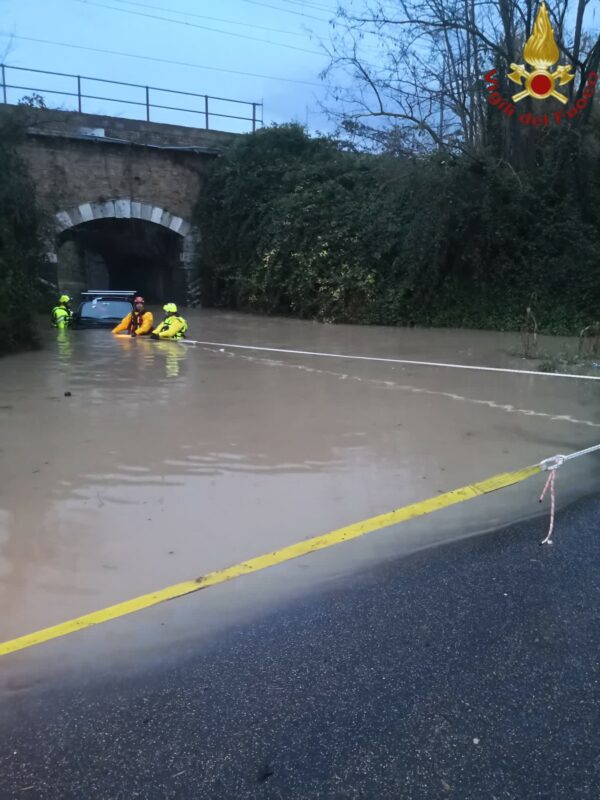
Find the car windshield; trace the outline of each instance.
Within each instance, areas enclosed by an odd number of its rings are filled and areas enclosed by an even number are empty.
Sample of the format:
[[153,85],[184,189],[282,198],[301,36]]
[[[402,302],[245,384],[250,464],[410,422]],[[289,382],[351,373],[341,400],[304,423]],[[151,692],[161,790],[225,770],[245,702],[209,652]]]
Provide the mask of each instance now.
[[110,319],[120,320],[132,311],[132,305],[128,301],[97,298],[83,303],[80,310],[80,317],[99,320]]

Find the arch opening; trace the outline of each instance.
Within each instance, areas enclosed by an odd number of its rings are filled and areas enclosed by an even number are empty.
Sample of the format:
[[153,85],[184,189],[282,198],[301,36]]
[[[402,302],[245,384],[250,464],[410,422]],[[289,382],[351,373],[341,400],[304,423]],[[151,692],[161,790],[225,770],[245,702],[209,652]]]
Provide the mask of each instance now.
[[48,252],[48,261],[56,264],[57,283],[61,290],[74,295],[85,289],[133,289],[142,293],[149,302],[161,302],[167,297],[178,303],[195,305],[199,303],[199,280],[191,274],[199,240],[198,234],[187,221],[157,206],[125,198],[86,203],[55,214],[57,230],[55,249]]
[[77,225],[62,232],[58,240],[58,280],[60,287],[69,293],[77,293],[88,288],[109,289],[133,289],[143,294],[149,303],[157,303],[180,294],[177,284],[177,273],[181,266],[182,237],[166,228],[144,220],[128,219],[99,219]]

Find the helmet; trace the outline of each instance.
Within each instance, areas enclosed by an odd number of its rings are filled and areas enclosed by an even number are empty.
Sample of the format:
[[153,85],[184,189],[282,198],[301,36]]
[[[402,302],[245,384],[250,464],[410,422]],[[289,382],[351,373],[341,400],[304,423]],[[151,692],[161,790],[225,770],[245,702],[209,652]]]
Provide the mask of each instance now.
[[141,295],[138,295],[133,298],[133,303],[134,305],[139,303],[144,304],[145,304],[145,300],[144,299]]
[[163,310],[168,313],[177,313],[177,307],[175,303],[168,303],[163,306]]
[[61,295],[59,299],[59,303],[69,303],[71,299],[68,295],[64,294],[62,295]]

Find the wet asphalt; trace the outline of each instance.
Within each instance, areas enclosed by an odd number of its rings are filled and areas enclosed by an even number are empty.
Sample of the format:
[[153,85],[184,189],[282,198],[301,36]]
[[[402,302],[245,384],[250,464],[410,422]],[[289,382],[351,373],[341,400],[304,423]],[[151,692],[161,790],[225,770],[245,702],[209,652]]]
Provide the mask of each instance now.
[[548,526],[546,516],[499,532],[441,546],[366,571],[246,625],[224,632],[210,641],[188,645],[135,672],[76,677],[63,684],[55,680],[3,700],[0,709],[0,797],[57,799],[252,798],[370,798],[490,800],[600,798],[600,500],[592,497],[559,513],[553,546],[539,546]]

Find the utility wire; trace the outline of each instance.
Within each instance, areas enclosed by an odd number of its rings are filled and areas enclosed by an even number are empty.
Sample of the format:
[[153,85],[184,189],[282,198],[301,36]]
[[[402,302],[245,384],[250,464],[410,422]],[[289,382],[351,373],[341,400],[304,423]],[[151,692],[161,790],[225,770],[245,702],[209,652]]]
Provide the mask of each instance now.
[[311,19],[328,23],[330,19],[307,14],[278,6],[261,2],[258,0],[241,0],[244,2],[254,5],[268,8],[302,17],[306,19]]
[[24,36],[9,33],[1,30],[0,35],[6,36],[13,39],[91,52],[107,55],[119,56],[141,60],[211,71],[258,78],[322,88],[322,84],[306,81],[263,74],[204,65],[188,62],[148,56],[121,51],[90,47],[69,43]]
[[174,14],[223,23],[275,33],[280,33],[293,36],[306,37],[306,33],[275,28],[227,19],[217,18],[196,13],[137,2],[133,2],[133,0],[113,0],[118,3],[152,10],[163,11]]
[[78,3],[110,10],[145,18],[157,20],[208,31],[256,42],[298,51],[318,55],[324,55],[319,51],[315,51],[280,42],[275,42],[246,35],[209,27],[166,17],[131,10],[108,5],[90,0],[72,0]]

